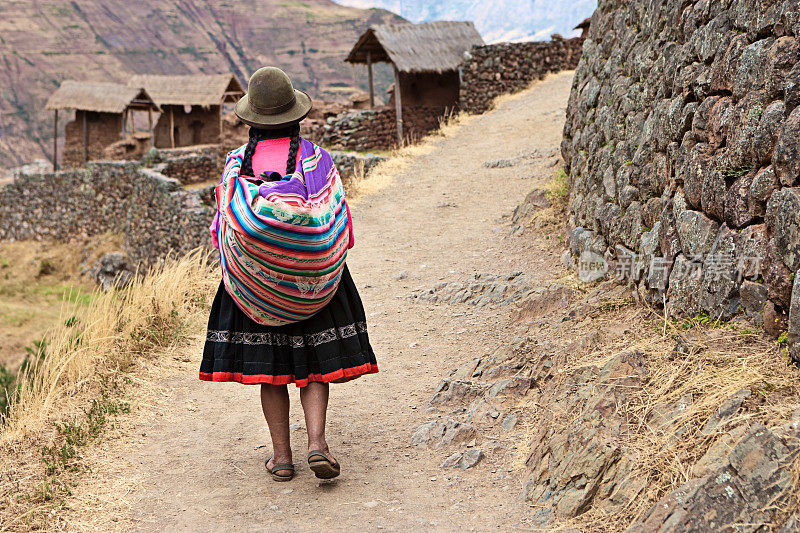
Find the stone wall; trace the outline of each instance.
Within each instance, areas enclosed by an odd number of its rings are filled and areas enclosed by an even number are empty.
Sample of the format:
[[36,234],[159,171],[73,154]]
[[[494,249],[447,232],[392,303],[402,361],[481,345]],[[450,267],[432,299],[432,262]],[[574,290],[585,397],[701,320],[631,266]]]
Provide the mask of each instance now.
[[90,163],[85,170],[72,170],[41,174],[17,175],[12,183],[0,188],[0,219],[3,223],[0,227],[0,240],[42,240],[46,239],[65,240],[108,232],[120,232],[124,227],[129,199],[133,190],[133,184],[138,172],[138,166],[134,163],[115,163]]
[[542,42],[504,43],[474,47],[469,53],[470,57],[461,64],[462,76],[460,95],[460,109],[473,113],[483,113],[489,109],[493,100],[499,95],[518,91],[527,87],[533,82],[552,72],[575,69],[581,54],[583,40],[579,38],[564,39],[554,34],[552,41]]
[[[319,138],[323,147],[341,150],[367,151],[377,149],[391,149],[397,145],[397,136],[396,115],[394,107],[387,106],[370,110],[358,110],[344,113],[334,118],[329,119],[327,123],[321,126],[321,131],[312,133],[312,138]],[[446,108],[425,106],[408,106],[403,109],[403,126],[404,138],[409,142],[415,142],[432,131],[438,129],[441,117],[447,112]]]
[[[795,0],[747,0],[638,2],[600,0],[576,73],[567,111],[562,152],[571,180],[570,207],[570,250],[582,275],[598,278],[598,268],[636,283],[641,294],[655,304],[666,300],[670,314],[691,315],[703,312],[724,320],[741,311],[762,322],[766,331],[776,334],[785,328],[790,308],[794,324],[790,329],[790,341],[800,333],[800,294],[792,306],[792,280],[800,265],[800,63],[800,11]],[[789,348],[795,357],[800,356],[799,348]]]
[[335,151],[329,151],[330,155],[340,174],[345,189],[349,190],[353,182],[364,177],[380,162],[386,160],[386,158],[372,154],[362,154],[349,152]]
[[158,151],[158,158],[164,162],[154,168],[166,176],[177,180],[183,185],[219,180],[227,151],[216,144],[192,146],[188,148],[164,149]]
[[[130,267],[145,266],[162,261],[170,252],[180,255],[200,246],[212,247],[208,229],[216,208],[214,189],[220,173],[216,168],[218,146],[212,145],[188,152],[177,150],[154,152],[159,161],[130,162],[106,161],[90,162],[84,169],[45,173],[36,172],[38,167],[16,173],[10,183],[0,187],[0,240],[67,240],[110,232],[123,234],[123,251]],[[366,173],[384,157],[338,152],[330,153],[340,171],[345,186]],[[182,184],[209,180],[213,183],[204,187],[187,189]]]
[[183,189],[178,181],[133,162],[90,162],[85,169],[41,174],[17,175],[12,183],[0,188],[0,218],[5,222],[0,228],[0,239],[9,241],[22,240],[67,240],[110,232],[124,234],[123,249],[133,264],[147,265],[163,259],[169,250],[179,253],[184,253],[198,246],[211,246],[208,227],[213,217],[213,210],[202,202],[199,192]]
[[135,183],[126,214],[123,247],[130,264],[146,265],[162,260],[170,253],[180,256],[198,247],[213,248],[209,228],[216,209],[204,203],[199,190],[187,190],[181,187],[179,182],[150,169],[141,169]]

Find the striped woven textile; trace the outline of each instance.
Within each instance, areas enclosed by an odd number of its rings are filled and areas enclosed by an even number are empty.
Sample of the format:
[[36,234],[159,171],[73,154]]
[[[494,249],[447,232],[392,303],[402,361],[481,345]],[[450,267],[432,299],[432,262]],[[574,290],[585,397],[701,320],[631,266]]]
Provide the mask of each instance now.
[[228,293],[244,313],[259,324],[277,326],[300,321],[322,309],[330,300],[338,287],[348,248],[352,246],[352,225],[339,174],[328,153],[305,139],[301,139],[300,148],[301,157],[294,173],[289,179],[259,185],[254,178],[239,176],[245,145],[228,154],[220,185],[216,186],[217,215],[211,229],[219,252],[224,284]]

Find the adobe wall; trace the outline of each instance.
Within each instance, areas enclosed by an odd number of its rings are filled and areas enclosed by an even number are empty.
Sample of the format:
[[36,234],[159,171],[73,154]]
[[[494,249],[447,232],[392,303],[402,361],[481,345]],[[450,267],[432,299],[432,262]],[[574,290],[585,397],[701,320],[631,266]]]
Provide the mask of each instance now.
[[88,156],[89,160],[100,158],[106,147],[120,140],[122,129],[122,114],[90,112],[78,110],[75,113],[75,120],[65,124],[65,141],[63,153],[61,160],[64,167],[82,167],[84,163],[84,150],[83,117],[86,115],[88,147]]
[[[427,106],[456,108],[459,104],[459,75],[457,70],[443,73],[400,73],[400,83],[402,90],[402,106]],[[389,104],[394,105],[393,98]]]
[[540,42],[504,43],[473,47],[469,53],[470,57],[462,62],[461,67],[462,76],[460,94],[460,108],[471,113],[483,113],[489,109],[493,100],[499,95],[516,92],[528,87],[533,81],[544,78],[548,73],[575,69],[582,53],[583,39],[579,38],[563,39],[556,35],[551,41]]
[[170,133],[170,109],[172,113],[172,118],[175,131],[175,147],[189,146],[193,145],[218,143],[220,136],[220,106],[210,106],[206,108],[199,106],[191,106],[191,113],[186,113],[184,106],[174,106],[164,105],[154,128],[155,144],[157,148],[171,148]]
[[656,306],[666,297],[669,312],[675,316],[705,313],[723,320],[742,312],[763,323],[767,332],[777,334],[789,327],[790,354],[800,359],[800,216],[800,17],[796,0],[747,0],[639,2],[600,0],[575,77],[567,111],[562,152],[571,181],[569,209],[570,249],[580,271],[583,259],[602,258],[608,268],[606,275],[627,278]]

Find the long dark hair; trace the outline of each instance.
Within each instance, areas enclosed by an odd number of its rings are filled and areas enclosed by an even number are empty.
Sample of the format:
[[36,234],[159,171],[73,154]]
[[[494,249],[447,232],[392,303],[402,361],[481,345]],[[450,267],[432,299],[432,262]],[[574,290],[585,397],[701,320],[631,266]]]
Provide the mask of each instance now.
[[252,159],[256,146],[262,140],[290,137],[290,144],[289,153],[286,166],[286,174],[293,174],[296,168],[296,163],[300,142],[300,127],[298,123],[284,128],[274,129],[261,129],[254,127],[250,127],[249,134],[249,140],[246,147],[240,172],[244,176],[253,176]]

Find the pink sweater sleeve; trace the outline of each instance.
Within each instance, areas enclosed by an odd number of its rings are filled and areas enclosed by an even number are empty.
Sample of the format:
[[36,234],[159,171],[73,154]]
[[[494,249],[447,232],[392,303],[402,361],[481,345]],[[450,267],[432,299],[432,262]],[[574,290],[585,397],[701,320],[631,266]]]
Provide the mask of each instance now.
[[347,212],[348,222],[347,221],[349,236],[349,244],[348,249],[353,247],[354,243],[354,234],[353,229],[352,218],[349,207],[349,204],[345,203]]

